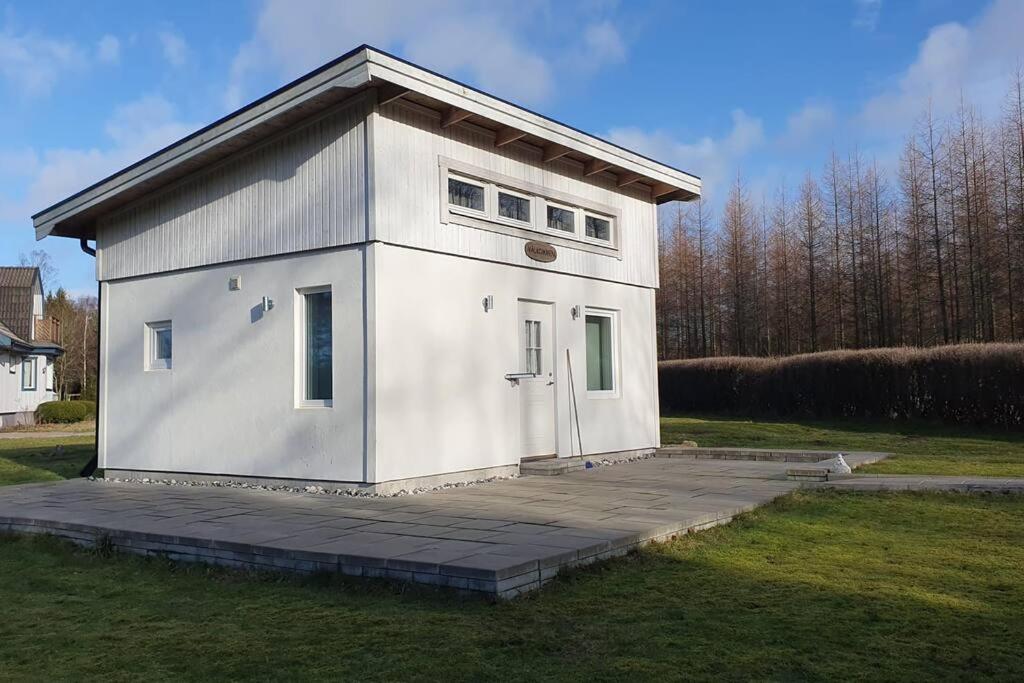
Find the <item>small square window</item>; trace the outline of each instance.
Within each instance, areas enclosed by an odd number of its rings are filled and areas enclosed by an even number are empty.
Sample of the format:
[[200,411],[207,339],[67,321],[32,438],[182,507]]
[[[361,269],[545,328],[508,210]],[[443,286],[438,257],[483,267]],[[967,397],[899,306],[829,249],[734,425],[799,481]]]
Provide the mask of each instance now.
[[169,370],[172,366],[172,326],[171,321],[163,321],[147,323],[147,361],[146,370]]
[[586,236],[590,238],[606,241],[611,241],[611,224],[610,220],[593,215],[587,214],[585,220]]
[[22,370],[22,380],[21,389],[27,391],[35,391],[37,387],[36,379],[37,373],[37,359],[34,357],[28,357],[23,360],[21,364]]
[[549,204],[547,207],[547,225],[549,229],[571,233],[575,233],[575,211],[571,209],[556,206]]
[[586,318],[586,362],[587,388],[588,392],[612,392],[615,388],[613,336],[613,319],[611,315],[587,313]]
[[465,208],[474,211],[481,212],[485,212],[485,191],[484,186],[455,178],[448,178],[448,191],[449,203],[453,206]]
[[498,213],[501,217],[517,221],[528,223],[530,222],[530,206],[531,202],[529,198],[502,191],[498,191]]

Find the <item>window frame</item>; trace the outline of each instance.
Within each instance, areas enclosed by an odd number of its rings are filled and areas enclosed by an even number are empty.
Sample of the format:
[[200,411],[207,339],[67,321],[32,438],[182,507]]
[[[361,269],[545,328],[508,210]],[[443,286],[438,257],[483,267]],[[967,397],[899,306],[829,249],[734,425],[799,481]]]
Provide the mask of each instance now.
[[[20,361],[21,369],[21,391],[38,391],[38,383],[37,379],[38,371],[38,358],[31,356],[27,356]],[[31,380],[27,384],[26,380]],[[28,371],[31,367],[31,372]]]
[[[493,219],[497,221],[510,224],[519,227],[532,228],[535,226],[537,215],[535,197],[531,195],[515,189],[495,184],[494,186],[494,212]],[[500,215],[500,194],[506,194],[506,195],[526,200],[528,204],[529,219],[525,221]]]
[[[543,229],[551,234],[563,236],[570,236],[573,238],[579,238],[579,233],[578,228],[583,210],[579,208],[566,203],[549,200],[543,200]],[[566,231],[551,227],[548,223],[548,210],[552,208],[568,211],[573,215],[573,227],[572,231]]]
[[[614,237],[614,220],[610,217],[594,211],[583,210],[582,215],[582,227],[581,238],[590,243],[603,244],[610,244]],[[605,240],[596,237],[592,237],[587,234],[586,223],[587,217],[592,217],[601,220],[609,221],[609,239]]]
[[[443,191],[446,204],[450,212],[464,215],[482,217],[486,218],[489,214],[489,210],[493,202],[490,197],[491,191],[487,183],[478,179],[456,173],[449,173],[444,184]],[[448,180],[454,180],[475,186],[481,188],[483,192],[484,207],[483,211],[451,203],[449,195],[448,184]]]
[[[144,348],[145,360],[144,367],[147,372],[171,371],[173,367],[173,320],[166,320],[147,322],[145,326],[145,341]],[[171,354],[169,358],[157,358],[157,334],[165,329],[171,333]]]
[[609,334],[611,348],[609,354],[609,360],[611,368],[611,389],[590,390],[589,385],[589,364],[585,362],[585,379],[587,387],[586,394],[588,399],[613,399],[621,397],[620,388],[619,334],[619,311],[608,309],[586,307],[584,311],[584,358],[586,362],[587,346],[587,336],[586,325],[588,317],[601,317],[609,320],[610,329]]
[[[529,240],[538,238],[557,245],[621,259],[620,237],[621,212],[617,209],[515,178],[476,167],[438,155],[441,208],[441,224],[456,224],[514,236]],[[485,187],[485,211],[481,212],[449,203],[447,186],[449,178]],[[531,220],[527,222],[498,216],[498,192],[504,192],[530,200]],[[548,204],[574,212],[574,229],[572,233],[547,227],[547,208]],[[585,218],[587,214],[609,221],[609,239],[587,238],[585,232]]]
[[[296,295],[296,378],[295,387],[296,409],[314,409],[333,408],[333,398],[335,385],[334,376],[334,302],[332,285],[328,284],[295,289]],[[331,295],[331,399],[306,399],[308,370],[307,331],[307,296],[326,292]]]

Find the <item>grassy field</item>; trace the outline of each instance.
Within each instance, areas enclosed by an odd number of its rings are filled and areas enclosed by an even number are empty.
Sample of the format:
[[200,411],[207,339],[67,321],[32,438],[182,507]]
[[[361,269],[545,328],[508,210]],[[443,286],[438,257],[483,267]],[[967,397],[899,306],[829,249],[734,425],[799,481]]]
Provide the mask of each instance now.
[[896,454],[887,460],[862,468],[857,472],[1024,477],[1024,433],[939,425],[870,421],[754,420],[716,416],[688,416],[684,417],[663,417],[661,421],[662,440],[665,445],[690,439],[705,447],[731,446],[883,451]]
[[[0,439],[0,485],[56,480],[77,476],[82,467],[93,454],[94,436],[82,437],[57,437],[35,438]],[[58,444],[64,448],[62,454],[56,451]]]
[[0,669],[8,679],[326,679],[445,680],[796,679],[1020,679],[1024,673],[1019,647],[1024,640],[1024,499],[957,495],[797,493],[722,527],[565,576],[538,594],[509,604],[490,604],[430,590],[323,578],[301,580],[177,566],[158,560],[100,556],[45,538],[0,538]]

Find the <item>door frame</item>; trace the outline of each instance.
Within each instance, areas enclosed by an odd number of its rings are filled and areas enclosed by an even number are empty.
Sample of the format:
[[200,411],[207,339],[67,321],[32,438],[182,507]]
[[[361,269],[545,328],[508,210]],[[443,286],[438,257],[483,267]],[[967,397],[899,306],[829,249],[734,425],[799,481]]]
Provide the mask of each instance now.
[[525,303],[547,306],[550,313],[551,322],[550,329],[552,385],[552,411],[553,441],[554,453],[549,455],[523,456],[522,400],[521,393],[517,397],[516,424],[517,443],[520,462],[556,458],[560,457],[560,446],[561,438],[559,426],[560,422],[559,398],[560,394],[559,381],[558,326],[557,322],[558,306],[555,301],[529,297],[515,297],[516,311],[514,329],[516,367],[520,368],[523,351],[521,347],[521,328],[522,316],[520,312],[520,305]]

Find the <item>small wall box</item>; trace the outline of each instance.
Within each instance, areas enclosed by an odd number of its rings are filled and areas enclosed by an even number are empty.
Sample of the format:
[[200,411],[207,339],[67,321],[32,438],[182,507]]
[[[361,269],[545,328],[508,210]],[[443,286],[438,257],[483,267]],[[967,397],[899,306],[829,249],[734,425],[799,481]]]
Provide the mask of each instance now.
[[239,291],[241,288],[241,275],[234,275],[229,278],[229,291]]

